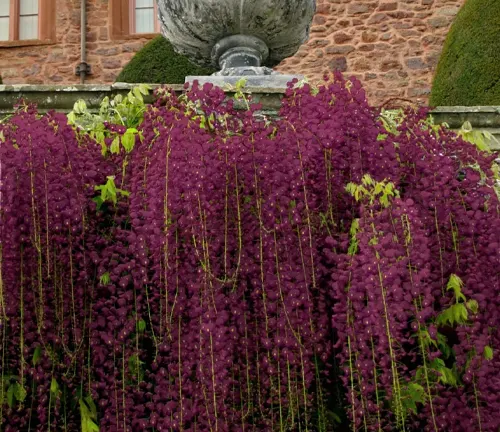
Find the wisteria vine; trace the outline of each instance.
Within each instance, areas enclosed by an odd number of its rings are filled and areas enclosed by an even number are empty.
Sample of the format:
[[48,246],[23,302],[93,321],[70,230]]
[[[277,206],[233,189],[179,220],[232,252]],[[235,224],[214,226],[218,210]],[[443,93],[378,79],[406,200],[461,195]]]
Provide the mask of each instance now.
[[238,109],[219,87],[195,85],[181,96],[162,88],[152,106],[142,103],[143,88],[136,89],[125,99],[105,100],[99,116],[89,114],[80,102],[70,116],[52,113],[40,117],[33,106],[20,105],[15,115],[0,126],[0,430],[6,431],[301,431],[408,431],[497,432],[499,427],[500,221],[499,199],[495,185],[494,157],[446,129],[432,124],[424,110],[409,110],[391,125],[368,103],[360,83],[337,74],[317,89],[291,82],[277,118],[268,118],[238,89],[247,109]]

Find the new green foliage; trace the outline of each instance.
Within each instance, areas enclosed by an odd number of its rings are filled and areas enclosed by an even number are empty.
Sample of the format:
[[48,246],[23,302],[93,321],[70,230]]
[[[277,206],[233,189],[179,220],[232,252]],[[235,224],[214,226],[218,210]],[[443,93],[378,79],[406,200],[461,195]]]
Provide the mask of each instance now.
[[101,195],[93,199],[97,204],[98,210],[104,202],[109,201],[116,205],[118,198],[118,194],[125,196],[129,196],[129,192],[123,190],[116,187],[114,180],[114,176],[107,176],[107,182],[103,185],[96,186],[95,189],[96,191],[100,191]]
[[90,396],[88,396],[79,400],[81,420],[81,427],[82,432],[99,432],[99,428],[96,423],[97,419],[97,409],[95,404]]

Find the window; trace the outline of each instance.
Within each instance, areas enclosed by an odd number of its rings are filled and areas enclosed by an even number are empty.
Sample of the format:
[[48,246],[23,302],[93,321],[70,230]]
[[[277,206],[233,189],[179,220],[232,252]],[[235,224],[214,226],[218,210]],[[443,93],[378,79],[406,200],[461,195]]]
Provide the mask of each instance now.
[[111,33],[114,38],[142,37],[152,35],[160,32],[160,26],[157,11],[156,0],[110,0],[110,6],[109,10],[111,27]]
[[39,25],[38,0],[20,0],[19,19],[19,40],[39,39]]
[[131,24],[131,33],[135,34],[154,33],[159,32],[159,24],[157,16],[156,1],[154,0],[131,0],[132,8],[133,6]]
[[55,0],[0,0],[0,42],[30,41],[39,40],[44,40],[53,38],[55,31],[54,19],[55,15]]
[[10,39],[10,0],[0,0],[0,41],[5,41]]

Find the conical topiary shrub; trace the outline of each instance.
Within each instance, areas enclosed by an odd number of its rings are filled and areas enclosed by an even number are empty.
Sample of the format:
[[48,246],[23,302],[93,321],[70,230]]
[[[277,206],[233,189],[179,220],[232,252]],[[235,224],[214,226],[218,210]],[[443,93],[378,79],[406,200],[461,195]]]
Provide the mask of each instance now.
[[144,46],[131,60],[124,68],[116,79],[117,82],[138,83],[175,84],[184,83],[186,75],[206,75],[214,72],[194,65],[188,61],[186,57],[176,53],[170,43],[163,36],[158,36]]
[[431,96],[431,105],[435,106],[444,105],[461,105],[465,106],[480,105],[500,105],[500,0],[467,0],[465,4],[460,11],[447,37],[434,80]]

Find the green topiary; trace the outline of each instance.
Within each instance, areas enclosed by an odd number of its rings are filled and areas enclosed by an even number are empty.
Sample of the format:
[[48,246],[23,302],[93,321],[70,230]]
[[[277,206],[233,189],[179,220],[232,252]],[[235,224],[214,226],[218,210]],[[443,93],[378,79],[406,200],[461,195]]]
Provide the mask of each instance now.
[[455,105],[471,106],[476,105],[500,105],[500,0],[467,0],[465,4],[460,11],[447,37],[434,80],[430,101],[432,106]]
[[163,36],[158,36],[148,43],[139,51],[123,69],[116,79],[117,82],[136,83],[175,84],[184,83],[186,75],[207,75],[212,73],[212,71],[198,67],[189,62],[187,58],[175,52],[171,44]]

